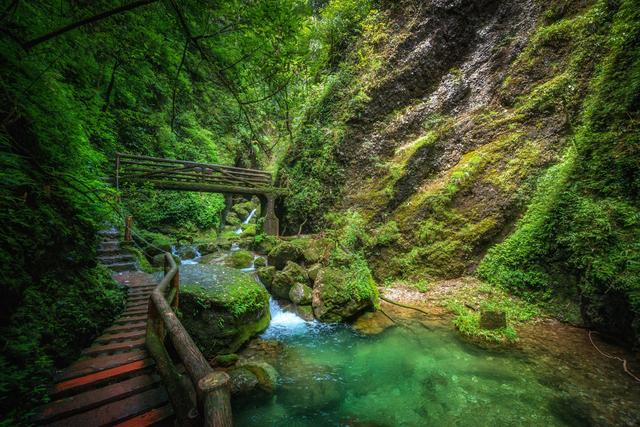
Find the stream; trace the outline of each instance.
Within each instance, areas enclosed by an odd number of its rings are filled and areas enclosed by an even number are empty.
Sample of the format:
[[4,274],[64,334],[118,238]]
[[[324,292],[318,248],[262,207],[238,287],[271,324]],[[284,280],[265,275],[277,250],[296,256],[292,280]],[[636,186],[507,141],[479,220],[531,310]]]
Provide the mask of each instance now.
[[[622,374],[620,366],[604,360],[589,347],[575,348],[570,338],[541,335],[536,344],[523,348],[487,350],[465,342],[447,321],[419,321],[409,318],[377,335],[365,335],[346,325],[331,325],[304,320],[294,313],[284,310],[278,301],[271,299],[271,325],[259,336],[263,340],[280,342],[280,349],[272,362],[280,375],[277,394],[271,398],[234,404],[234,425],[243,426],[549,426],[639,425],[640,419],[637,403],[640,399],[640,387]],[[207,280],[208,267],[197,263],[197,258],[181,265],[182,282],[197,283]],[[580,352],[588,353],[593,359],[580,359]]]

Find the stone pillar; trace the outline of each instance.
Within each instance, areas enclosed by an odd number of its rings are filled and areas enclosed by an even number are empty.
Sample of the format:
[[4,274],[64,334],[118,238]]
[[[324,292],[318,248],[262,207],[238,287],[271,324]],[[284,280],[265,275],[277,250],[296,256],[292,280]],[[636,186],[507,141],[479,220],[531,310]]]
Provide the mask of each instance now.
[[271,194],[267,194],[264,198],[261,198],[261,200],[265,200],[261,204],[261,210],[265,218],[263,227],[264,231],[267,235],[278,236],[279,234],[279,221],[275,213],[275,196]]

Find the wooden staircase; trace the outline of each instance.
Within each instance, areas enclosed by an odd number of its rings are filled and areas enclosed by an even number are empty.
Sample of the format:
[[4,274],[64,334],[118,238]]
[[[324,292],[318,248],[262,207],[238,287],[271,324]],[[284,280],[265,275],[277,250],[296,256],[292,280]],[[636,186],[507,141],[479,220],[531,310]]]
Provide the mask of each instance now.
[[117,272],[130,271],[138,270],[135,263],[135,257],[128,252],[121,244],[118,231],[114,229],[109,230],[103,230],[98,233],[102,236],[102,240],[98,248],[98,260],[103,264],[112,270]]
[[[81,359],[56,375],[55,382],[50,394],[52,401],[38,410],[34,422],[40,425],[72,427],[77,426],[169,426],[174,424],[174,412],[164,387],[154,368],[155,363],[145,349],[145,336],[147,325],[147,313],[149,296],[156,286],[152,276],[141,272],[129,271],[113,276],[129,289],[126,309],[114,323],[84,351]],[[103,245],[108,250],[115,246],[109,235]]]

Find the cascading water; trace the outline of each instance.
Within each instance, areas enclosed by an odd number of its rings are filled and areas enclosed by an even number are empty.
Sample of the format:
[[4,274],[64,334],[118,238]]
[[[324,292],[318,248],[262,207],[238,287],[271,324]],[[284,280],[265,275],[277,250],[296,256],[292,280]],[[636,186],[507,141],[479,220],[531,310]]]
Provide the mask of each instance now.
[[193,252],[194,256],[188,259],[183,259],[180,252],[183,252],[182,247],[180,251],[178,249],[175,245],[171,245],[171,254],[179,258],[181,262],[181,265],[193,265],[199,263],[199,259],[202,255],[199,250],[199,248],[195,245],[186,248]]
[[[249,223],[255,214],[257,210],[258,209],[253,209],[247,217],[243,222],[242,224],[245,225]],[[240,227],[236,230],[236,234],[240,235],[243,232],[242,227]]]

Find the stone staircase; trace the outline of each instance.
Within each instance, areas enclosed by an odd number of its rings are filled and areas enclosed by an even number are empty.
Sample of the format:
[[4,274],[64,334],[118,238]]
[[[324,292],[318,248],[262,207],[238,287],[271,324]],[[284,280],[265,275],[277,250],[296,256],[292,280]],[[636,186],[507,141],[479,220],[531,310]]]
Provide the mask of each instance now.
[[131,271],[138,270],[135,261],[135,257],[126,250],[121,243],[118,230],[114,229],[103,230],[99,231],[99,235],[103,238],[98,248],[98,260],[104,265],[116,272]]

